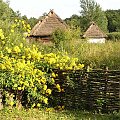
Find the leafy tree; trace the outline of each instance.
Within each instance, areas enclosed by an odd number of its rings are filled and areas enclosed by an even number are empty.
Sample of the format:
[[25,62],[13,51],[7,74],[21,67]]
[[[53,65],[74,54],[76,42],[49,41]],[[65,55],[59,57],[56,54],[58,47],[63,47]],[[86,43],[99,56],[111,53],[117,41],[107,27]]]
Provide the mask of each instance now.
[[26,15],[22,16],[22,19],[26,21],[27,23],[28,21],[28,19]]
[[104,31],[107,31],[107,23],[108,25],[107,20],[105,13],[104,12],[98,3],[97,3],[93,0],[80,0],[80,5],[81,9],[82,9],[80,13],[81,13],[82,18],[82,22],[83,22],[81,27],[85,26],[87,27],[82,28],[85,30],[89,25],[89,23],[93,21],[97,23],[96,24]]
[[104,13],[106,13],[106,16],[108,20],[108,28],[109,32],[120,32],[120,9],[118,10],[108,10]]
[[32,16],[29,20],[28,18],[28,22],[30,25],[32,29],[34,26],[38,21],[39,20],[33,17]]
[[12,20],[16,15],[14,11],[10,8],[8,3],[3,2],[3,0],[0,0],[0,20],[7,20],[5,19],[10,20]]
[[66,18],[65,21],[70,27],[70,28],[74,29],[75,28],[79,28],[80,26],[80,17],[78,15],[74,14],[69,18]]

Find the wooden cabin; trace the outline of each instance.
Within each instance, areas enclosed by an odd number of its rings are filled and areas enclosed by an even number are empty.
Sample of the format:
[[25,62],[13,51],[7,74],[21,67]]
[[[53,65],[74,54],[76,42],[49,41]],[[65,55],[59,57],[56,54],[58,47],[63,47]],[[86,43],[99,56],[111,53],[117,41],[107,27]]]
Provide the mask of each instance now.
[[52,10],[49,10],[51,11],[47,14],[49,15],[46,15],[44,19],[39,21],[32,29],[30,33],[29,40],[33,40],[45,42],[49,42],[51,40],[51,36],[52,34],[57,28],[62,29],[66,29],[67,27],[66,23]]
[[105,43],[105,42],[107,35],[96,25],[93,21],[87,30],[84,34],[83,37],[88,39],[88,43]]

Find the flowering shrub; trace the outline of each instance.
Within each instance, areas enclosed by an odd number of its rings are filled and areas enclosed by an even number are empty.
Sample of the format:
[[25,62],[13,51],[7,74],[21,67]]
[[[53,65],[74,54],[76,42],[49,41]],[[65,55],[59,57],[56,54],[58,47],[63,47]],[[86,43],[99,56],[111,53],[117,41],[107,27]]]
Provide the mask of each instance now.
[[[27,33],[29,33],[30,27],[29,25],[26,26],[24,21],[19,20],[15,20],[15,24],[11,25],[11,30],[9,36],[5,36],[1,28],[0,31],[0,38],[1,42],[0,47],[3,49],[0,49],[0,84],[4,91],[5,89],[4,95],[6,99],[6,104],[10,106],[17,105],[17,101],[20,105],[21,103],[27,107],[38,107],[38,108],[44,105],[48,105],[49,103],[49,99],[52,95],[52,91],[55,90],[59,92],[62,92],[63,90],[60,85],[56,83],[55,79],[57,75],[57,74],[54,73],[54,69],[67,70],[78,70],[83,68],[85,66],[82,64],[78,64],[78,59],[76,58],[71,58],[66,54],[68,53],[60,53],[56,54],[52,53],[46,54],[42,54],[34,44],[32,47],[28,47],[23,44],[23,43],[19,42],[19,44],[16,44],[16,40],[17,42],[21,37],[25,40],[25,36],[20,31],[18,32],[20,26],[23,26],[22,31],[28,30],[27,31]],[[11,43],[9,42],[12,40],[14,35],[16,35],[15,39],[17,39]],[[19,36],[19,32],[21,33]]]

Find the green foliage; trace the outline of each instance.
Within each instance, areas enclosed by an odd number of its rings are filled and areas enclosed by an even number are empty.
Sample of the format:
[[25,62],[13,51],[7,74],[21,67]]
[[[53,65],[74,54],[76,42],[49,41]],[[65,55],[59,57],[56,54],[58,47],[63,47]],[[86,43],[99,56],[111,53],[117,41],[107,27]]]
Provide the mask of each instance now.
[[52,36],[52,40],[55,45],[56,48],[60,47],[59,44],[60,46],[60,42],[65,40],[65,30],[57,29],[53,32]]
[[70,27],[72,29],[76,28],[80,28],[80,17],[77,15],[73,15],[69,18],[66,18],[65,21]]
[[28,23],[30,24],[31,28],[33,28],[37,22],[39,20],[33,17],[32,17],[28,19]]
[[7,19],[11,20],[16,16],[15,12],[8,6],[10,5],[4,2],[2,1],[4,0],[0,0],[0,20],[9,20]]
[[119,41],[120,39],[120,32],[112,32],[107,34],[108,38],[106,39],[114,41]]
[[85,22],[83,23],[85,24],[81,24],[87,27],[86,28],[89,26],[90,22],[95,21],[93,22],[97,22],[96,23],[102,30],[106,32],[107,30],[107,26],[108,22],[107,24],[107,19],[104,12],[101,8],[99,4],[98,4],[93,0],[80,0],[80,6],[82,10],[80,11],[82,12],[80,12]]
[[64,30],[58,29],[53,32],[52,36],[52,40],[55,45],[56,48],[60,48],[60,45],[62,48],[63,45],[63,43],[64,45],[66,41],[67,42],[73,39],[77,39],[80,38],[80,33],[81,35],[80,28],[75,28],[73,29],[68,29]]
[[[119,50],[120,43],[118,39],[117,42],[106,40],[106,43],[104,44],[91,44],[86,42],[86,40],[82,39],[73,39],[68,42],[69,41],[64,41],[64,44],[61,44],[62,48],[63,49],[58,50],[62,52],[65,51],[69,54],[69,56],[73,57],[77,57],[79,61],[80,62],[85,64],[86,66],[87,64],[89,65],[93,68],[101,68],[101,66],[105,65],[109,67],[109,69],[118,69],[119,71],[120,67],[120,48]],[[39,49],[42,50],[44,51],[42,52],[47,52],[47,53],[51,52],[56,53],[57,50],[52,46],[39,46]]]
[[109,32],[120,32],[120,10],[108,10],[104,13],[106,13],[106,15],[108,22],[108,28]]

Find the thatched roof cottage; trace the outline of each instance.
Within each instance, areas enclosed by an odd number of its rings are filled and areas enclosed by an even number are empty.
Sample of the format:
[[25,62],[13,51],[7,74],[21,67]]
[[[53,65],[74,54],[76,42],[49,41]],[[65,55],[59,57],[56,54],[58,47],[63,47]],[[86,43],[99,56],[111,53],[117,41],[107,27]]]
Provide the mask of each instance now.
[[107,36],[93,21],[87,30],[84,34],[83,37],[88,39],[88,42],[91,43],[105,43],[105,39]]
[[52,33],[58,28],[62,29],[66,29],[67,27],[66,23],[52,10],[51,9],[47,16],[46,15],[44,19],[39,21],[33,28],[30,33],[30,37],[29,38],[33,40],[41,41],[46,42],[50,41]]

